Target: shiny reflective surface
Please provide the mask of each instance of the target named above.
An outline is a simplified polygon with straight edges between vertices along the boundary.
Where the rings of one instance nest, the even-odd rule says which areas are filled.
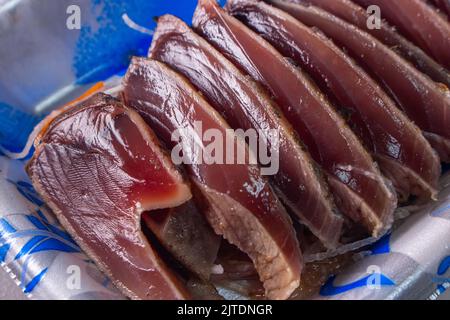
[[[280,112],[263,90],[245,76],[230,62],[203,39],[192,31],[184,22],[172,16],[164,16],[159,18],[150,53],[150,57],[164,62],[187,77],[234,129],[254,129],[261,133],[259,137],[270,147],[272,140],[269,130],[277,130],[279,137],[279,156],[280,166],[276,175],[271,178],[282,199],[300,219],[326,246],[332,248],[336,246],[341,235],[342,219],[333,213],[333,205],[328,198],[327,187],[321,177],[317,174],[308,154],[303,151],[292,129]]]
[[[137,113],[122,106],[117,100],[102,94],[98,94],[81,104],[59,115],[50,125],[44,134],[27,168],[36,189],[58,217],[62,224],[84,250],[127,296],[138,299],[178,299],[188,297],[183,285],[160,259],[140,230],[140,215],[142,211],[177,206],[191,198],[191,193],[178,172],[156,142],[156,138]]]
[[[261,280],[264,284],[267,297],[275,299],[286,299],[298,285],[301,271],[301,254],[292,224],[287,214],[265,179],[261,178],[258,167],[245,164],[227,164],[195,162],[187,165],[192,180],[203,198],[204,211],[215,232],[224,236],[229,242],[234,244],[249,255],[255,265]],[[181,143],[183,153],[190,155],[198,148],[203,149],[208,146],[195,128],[195,122],[200,121],[204,130],[214,129],[226,136],[225,130],[229,128],[225,122],[207,103],[186,80],[163,64],[154,60],[142,58],[134,58],[124,79],[124,98],[128,105],[133,106],[144,118],[167,145],[173,147],[178,144],[171,140],[172,133],[179,128],[185,128]],[[234,140],[234,147],[238,150],[245,149],[245,145],[240,140]]]
[[[442,83],[450,87],[450,75],[448,71],[429,56],[425,52],[398,33],[396,29],[390,25],[384,20],[381,21],[381,28],[367,28],[367,22],[370,17],[368,13],[361,7],[350,0],[287,0],[282,3],[288,3],[311,4],[321,8],[354,25],[370,34],[408,60],[419,70],[431,77],[435,82]],[[266,2],[273,3],[280,2],[278,0],[270,0]]]
[[[273,1],[274,5],[290,14],[308,26],[318,28],[333,40],[338,46],[345,47],[352,56],[370,73],[379,80],[380,84],[386,88],[396,100],[408,117],[424,131],[435,135],[435,139],[447,140],[447,142],[437,142],[450,145],[450,93],[449,89],[432,81],[395,53],[391,49],[361,30],[354,27],[350,24],[316,7],[291,4],[279,0]],[[450,162],[450,148],[440,153],[441,161]],[[430,140],[432,147],[435,140]],[[437,152],[442,149],[436,148]]]
[[[429,54],[438,62],[447,68],[450,68],[450,26],[446,20],[423,1],[421,0],[353,0],[357,3],[365,7],[372,5],[376,5],[380,7],[383,17],[393,25],[404,35]],[[416,19],[417,15],[422,18]]]
[[[329,183],[340,209],[354,220],[363,224],[375,235],[382,230],[396,205],[396,198],[386,186],[372,159],[342,119],[333,109],[328,101],[313,83],[266,42],[235,19],[228,15],[211,0],[200,1],[193,22],[195,29],[221,52],[247,73],[270,90],[286,117],[296,130],[315,160],[327,172]]]
[[[232,14],[241,20],[264,37],[285,55],[292,58],[304,68],[313,77],[323,90],[338,101],[341,107],[349,113],[349,121],[357,134],[379,162],[383,173],[391,179],[402,197],[407,198],[409,194],[427,197],[435,197],[441,168],[439,159],[416,126],[401,112],[397,108],[394,102],[388,96],[370,77],[327,38],[322,34],[307,27],[291,16],[282,11],[262,2],[243,0],[228,1],[228,7]],[[402,176],[397,175],[398,169],[403,167]],[[409,186],[404,183],[404,177],[409,181]],[[392,166],[396,167],[394,171]]]

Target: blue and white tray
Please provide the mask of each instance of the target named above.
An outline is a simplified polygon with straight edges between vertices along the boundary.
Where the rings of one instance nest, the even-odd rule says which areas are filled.
[[[0,145],[13,153],[21,150],[34,126],[50,111],[72,100],[94,85],[98,86],[117,81],[124,72],[132,55],[146,55],[155,25],[153,17],[167,13],[175,14],[189,23],[196,4],[196,0],[38,0],[0,0]],[[124,299],[73,241],[39,199],[24,171],[26,160],[17,161],[0,154],[0,263],[27,295],[35,299]],[[408,218],[394,231],[378,241],[353,264],[336,276],[331,276],[316,299],[435,299],[450,286],[450,174],[442,178],[442,190],[438,202],[432,203]]]

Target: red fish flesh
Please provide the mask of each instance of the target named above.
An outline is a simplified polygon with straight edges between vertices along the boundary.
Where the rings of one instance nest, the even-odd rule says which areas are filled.
[[[230,62],[203,39],[192,31],[184,22],[172,16],[164,16],[159,18],[157,28],[150,51],[150,57],[165,63],[186,76],[234,129],[253,129],[260,133],[259,139],[263,139],[265,145],[276,148],[279,156],[279,170],[273,176],[274,185],[281,198],[309,229],[323,242],[326,247],[333,248],[337,246],[341,233],[342,219],[333,212],[333,205],[328,198],[328,192],[308,154],[303,151],[293,130],[264,91],[242,73]],[[277,145],[270,146],[273,139],[270,130],[275,130],[278,136]]]
[[[204,199],[206,217],[216,233],[222,236],[250,256],[264,285],[267,297],[273,299],[287,299],[299,284],[302,262],[302,258],[292,222],[265,179],[260,174],[260,168],[246,163],[240,163],[236,160],[230,162],[210,161],[210,157],[198,160],[199,149],[203,151],[208,149],[210,145],[201,133],[205,131],[215,132],[217,139],[228,136],[232,142],[231,148],[237,151],[234,156],[243,151],[247,153],[244,140],[236,139],[229,132],[230,128],[220,115],[204,100],[186,79],[162,63],[155,60],[143,58],[134,58],[124,79],[124,89],[123,96],[127,104],[134,107],[152,127],[163,141],[175,150],[178,145],[188,160],[184,161],[190,174],[191,180],[198,191]],[[228,154],[230,147],[223,144],[223,148],[229,150],[216,150],[216,153]],[[179,139],[173,139],[175,131],[179,133]]]
[[[97,94],[75,107],[71,108],[54,119],[36,144],[36,151],[27,166],[28,173],[36,189],[58,218],[62,224],[82,248],[113,281],[118,288],[129,297],[135,299],[184,299],[190,296],[183,284],[161,259],[141,231],[140,219],[142,212],[178,206],[192,198],[190,189],[159,144],[153,133],[145,123],[138,113],[125,107],[114,98],[101,94]]]
[[[378,6],[381,10],[381,16],[397,28],[399,32],[420,47],[437,61],[448,69],[450,68],[450,25],[446,19],[437,12],[423,0],[352,0],[365,7],[372,5]]]
[[[370,156],[365,150],[357,138],[347,126],[344,121],[333,109],[329,102],[312,82],[281,55],[268,43],[237,20],[227,14],[212,0],[201,0],[194,15],[193,25],[198,32],[239,67],[268,89],[276,99],[284,114],[291,123],[315,160],[327,173],[329,183],[340,209],[354,220],[366,226],[370,233],[376,235],[385,228],[397,203],[395,195],[389,190]]]
[[[288,14],[263,2],[250,0],[237,0],[227,2],[228,9],[232,14],[264,37],[285,55],[291,58],[308,72],[328,95],[338,101],[342,110],[348,114],[350,124],[380,165],[383,173],[392,180],[402,199],[407,199],[410,194],[425,197],[435,197],[437,193],[438,181],[441,171],[439,158],[416,126],[398,109],[396,104],[366,72],[321,33],[307,27]]]
[[[284,3],[310,4],[319,7],[344,20],[354,25],[370,34],[412,63],[416,68],[426,74],[436,82],[444,84],[450,89],[450,74],[447,69],[438,63],[421,49],[397,32],[395,28],[390,25],[383,19],[380,21],[380,28],[376,27],[369,28],[367,23],[371,17],[363,8],[349,0],[285,0]],[[272,3],[271,0],[266,2]]]
[[[390,49],[370,35],[333,15],[316,7],[288,3],[277,0],[271,2],[277,7],[287,12],[308,26],[314,26],[318,28],[338,44],[343,47],[370,73],[377,79],[395,99],[411,120],[423,130],[425,137],[432,137],[429,141],[439,154],[442,161],[450,163],[450,91],[435,83]]]

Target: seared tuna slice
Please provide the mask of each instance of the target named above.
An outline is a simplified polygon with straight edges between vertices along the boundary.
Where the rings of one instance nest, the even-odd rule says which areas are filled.
[[[410,194],[422,197],[435,197],[437,193],[438,181],[441,171],[439,158],[421,132],[397,107],[395,103],[365,71],[321,33],[307,27],[288,14],[263,2],[251,0],[232,0],[227,3],[230,12],[259,33],[280,50],[281,53],[291,58],[303,67],[329,95],[338,102],[343,112],[348,113],[349,123],[379,163],[383,173],[392,180],[402,199],[407,199]]]
[[[370,156],[353,133],[346,125],[344,121],[333,109],[329,102],[312,82],[281,55],[268,43],[237,20],[227,14],[212,0],[201,0],[194,16],[193,25],[198,32],[239,67],[268,89],[275,98],[286,117],[293,126],[315,160],[320,164],[327,174],[329,184],[340,209],[354,220],[362,224],[374,235],[378,235],[387,225],[397,204],[395,195],[389,190]]]
[[[421,49],[398,33],[396,29],[390,25],[384,20],[380,20],[380,28],[368,28],[368,23],[370,16],[363,8],[349,0],[286,0],[285,2],[304,4],[311,4],[321,8],[369,33],[383,43],[412,63],[416,68],[429,76],[436,82],[443,84],[450,88],[450,74],[446,68],[439,64],[429,56]],[[265,2],[273,3],[275,1],[269,0]]]
[[[242,73],[230,62],[203,39],[192,31],[184,22],[172,16],[164,16],[159,18],[150,53],[150,57],[165,63],[177,71],[185,75],[234,129],[254,129],[260,134],[258,138],[263,140],[263,145],[267,145],[268,149],[272,147],[277,149],[279,160],[279,168],[271,178],[276,190],[283,200],[300,219],[323,243],[328,248],[336,247],[341,233],[342,219],[333,212],[333,205],[328,198],[327,188],[322,178],[317,174],[309,155],[303,151],[293,130],[267,95],[264,90]],[[278,137],[274,144],[271,130],[276,130]]]
[[[159,145],[153,133],[137,113],[125,107],[114,98],[101,94],[97,94],[77,106],[62,113],[53,120],[37,142],[35,154],[28,164],[27,171],[36,189],[58,218],[64,227],[104,273],[108,275],[119,289],[131,299],[182,299],[190,297],[183,285],[156,253],[141,231],[140,217],[143,211],[174,207],[178,206],[192,198],[189,187]]]
[[[434,9],[423,0],[352,0],[365,7],[372,5],[380,6],[382,18],[386,20],[397,28],[399,32],[420,47],[438,62],[448,69],[450,68],[450,25],[448,21]]]
[[[250,154],[244,141],[236,137],[226,122],[198,93],[186,79],[159,61],[142,58],[134,58],[124,79],[124,91],[123,96],[128,105],[133,106],[152,127],[168,146],[173,148],[172,155],[182,153],[193,184],[204,198],[206,216],[216,233],[222,236],[250,256],[265,287],[267,297],[273,299],[287,299],[299,284],[303,261],[291,220],[265,179],[260,174],[259,168],[246,162],[240,162],[238,156],[243,153]],[[212,144],[207,141],[224,139],[231,143],[215,144],[214,152],[208,152]],[[204,134],[209,132],[212,137],[206,138]],[[236,150],[231,158],[230,149]],[[213,157],[213,153],[222,157]]]
[[[333,40],[337,44],[343,47],[371,74],[378,80],[395,99],[407,115],[424,133],[425,137],[431,136],[430,142],[432,146],[437,145],[435,150],[439,152],[442,161],[450,163],[450,91],[437,84],[416,69],[399,55],[367,33],[319,8],[288,3],[280,0],[275,0],[271,2],[277,7],[287,12],[308,26],[314,26],[318,28]],[[449,148],[441,148],[445,145]]]

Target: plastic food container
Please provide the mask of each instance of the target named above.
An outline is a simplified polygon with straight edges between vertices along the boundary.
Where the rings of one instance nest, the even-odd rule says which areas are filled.
[[[132,55],[146,55],[156,23],[151,18],[168,12],[190,22],[197,0],[170,1],[154,0],[132,0],[124,1],[102,0],[0,0],[0,115],[0,145],[13,153],[21,150],[34,126],[48,112],[75,99],[88,90],[107,89],[119,83]],[[35,299],[124,299],[62,228],[37,195],[24,171],[26,160],[12,160],[2,153],[0,157],[0,263],[27,295]],[[443,175],[439,200],[422,207],[408,217],[403,217],[396,228],[360,253],[352,264],[337,275],[332,275],[315,298],[320,299],[435,299],[450,286],[450,174]],[[398,210],[399,216],[410,210]]]

